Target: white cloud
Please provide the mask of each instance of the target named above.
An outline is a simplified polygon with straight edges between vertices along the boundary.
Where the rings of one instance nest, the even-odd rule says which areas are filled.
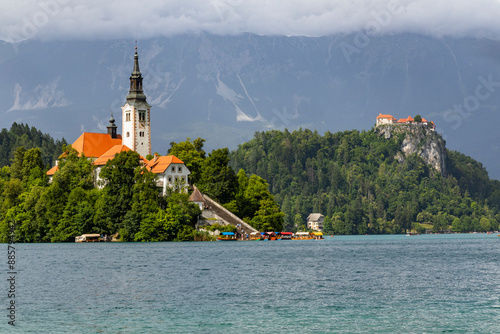
[[[136,0],[3,0],[0,4],[0,40],[11,42],[34,38],[42,40],[61,39],[89,39],[146,38],[204,31],[217,34],[235,34],[247,32],[265,35],[290,35],[320,36],[338,33],[351,33],[362,30],[380,33],[414,32],[437,36],[475,36],[496,37],[500,31],[500,0],[494,0],[349,0],[208,0],[150,0],[141,2]]]
[[[51,107],[64,107],[72,104],[64,98],[64,92],[62,89],[58,89],[58,83],[60,78],[59,77],[54,80],[44,85],[39,85],[29,92],[23,92],[22,86],[18,83],[15,84],[14,90],[15,100],[13,105],[7,112],[19,110],[39,110]]]

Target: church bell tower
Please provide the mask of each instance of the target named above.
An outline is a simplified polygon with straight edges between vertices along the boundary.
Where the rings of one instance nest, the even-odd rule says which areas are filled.
[[[133,71],[130,77],[130,86],[129,93],[126,98],[126,102],[122,107],[122,143],[131,149],[135,151],[145,158],[151,154],[151,138],[150,115],[150,110],[151,106],[146,102],[146,97],[143,91],[143,79],[139,67],[138,53],[136,46],[135,50]]]

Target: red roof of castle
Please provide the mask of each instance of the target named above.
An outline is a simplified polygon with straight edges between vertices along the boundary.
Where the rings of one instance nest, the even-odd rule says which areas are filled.
[[[392,115],[386,114],[379,114],[377,117],[377,119],[387,119],[387,118],[391,119],[395,119]]]
[[[407,116],[409,117],[405,119],[400,119],[396,122],[398,123],[402,123],[413,122],[414,120],[411,116]]]
[[[389,114],[381,114],[381,113],[375,118],[380,119],[391,119],[396,123],[405,123],[414,122],[414,118],[413,118],[410,116],[407,117],[409,118],[403,118],[398,120],[391,115]],[[424,123],[429,123],[433,125],[434,125],[434,122],[430,121],[430,122],[426,120],[423,116],[421,122]]]

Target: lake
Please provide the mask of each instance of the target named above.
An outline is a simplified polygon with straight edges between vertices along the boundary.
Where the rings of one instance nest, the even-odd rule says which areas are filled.
[[[387,236],[326,236],[325,240],[163,243],[29,244],[16,244],[16,327],[7,325],[8,301],[5,291],[2,298],[0,332],[5,333],[437,333],[441,332],[472,333],[500,333],[500,236],[485,234],[459,234],[455,235]],[[4,243],[3,291],[8,289],[7,247]]]

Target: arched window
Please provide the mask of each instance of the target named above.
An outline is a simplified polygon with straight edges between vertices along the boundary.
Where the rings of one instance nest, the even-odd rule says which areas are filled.
[[[130,133],[128,131],[126,134],[126,137],[130,137]]]

